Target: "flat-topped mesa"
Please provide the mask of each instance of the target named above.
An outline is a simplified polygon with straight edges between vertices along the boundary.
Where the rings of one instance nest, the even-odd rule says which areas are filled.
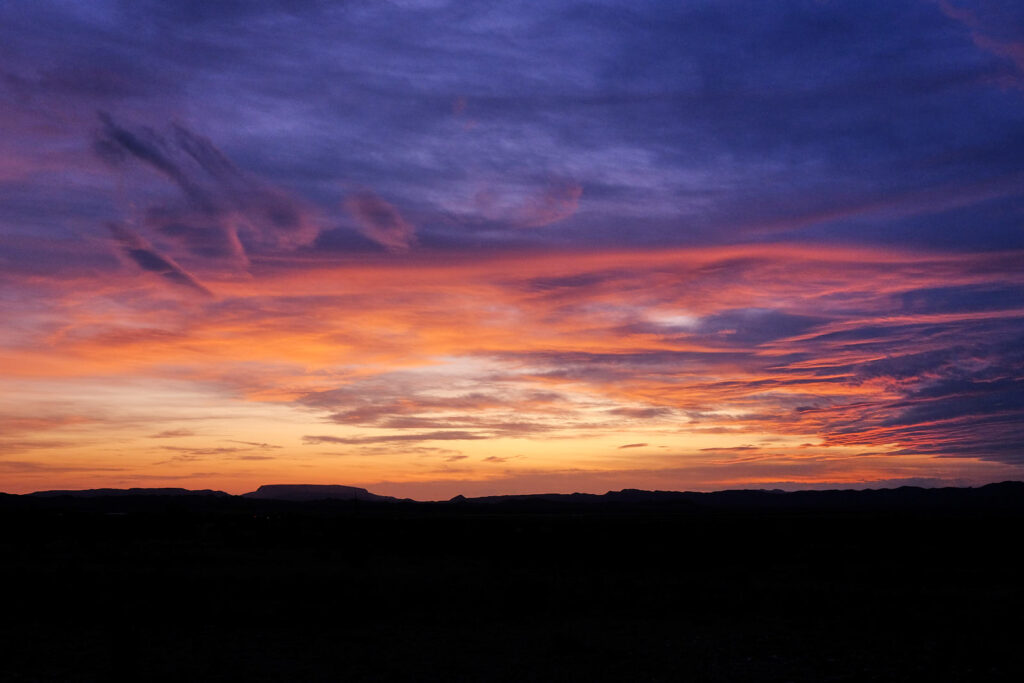
[[[255,491],[243,494],[242,497],[255,499],[297,501],[336,500],[350,500],[374,502],[397,502],[401,500],[390,496],[383,496],[372,493],[363,488],[338,485],[318,485],[306,484],[286,485],[262,485]]]

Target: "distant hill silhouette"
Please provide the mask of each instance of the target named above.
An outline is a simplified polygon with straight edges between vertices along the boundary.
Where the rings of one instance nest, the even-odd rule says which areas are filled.
[[[262,485],[255,491],[244,494],[240,497],[253,499],[295,501],[352,500],[371,502],[398,502],[404,499],[374,494],[363,488],[338,485],[313,485],[309,484],[293,485]]]
[[[236,497],[221,491],[174,488],[150,488],[66,490],[40,491],[23,496],[3,495],[4,500],[11,502],[17,499],[56,499],[60,498],[89,499],[140,497],[151,499],[162,497],[233,501],[308,503],[323,501],[353,501],[387,505],[401,503],[423,510],[434,509],[496,511],[550,511],[647,510],[664,509],[676,512],[693,511],[887,511],[912,510],[953,512],[969,509],[985,509],[1024,510],[1024,482],[1010,481],[974,488],[925,488],[906,486],[892,489],[783,491],[779,490],[728,490],[712,492],[655,491],[627,489],[600,494],[578,493],[565,494],[559,493],[466,497],[460,494],[447,501],[422,502],[375,494],[364,488],[339,485],[288,484],[264,485],[253,491]]]
[[[712,492],[653,491],[626,489],[599,494],[530,494],[469,498],[457,496],[449,500],[448,504],[515,506],[637,506],[666,505],[676,508],[682,507],[744,510],[767,509],[792,510],[865,509],[956,508],[960,506],[1005,507],[1024,508],[1024,482],[1008,481],[974,488],[968,487],[925,488],[906,486],[890,489],[872,489],[818,490],[787,492],[780,490],[727,490]]]

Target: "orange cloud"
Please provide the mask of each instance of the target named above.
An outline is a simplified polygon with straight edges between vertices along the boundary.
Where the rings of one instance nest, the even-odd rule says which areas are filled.
[[[118,438],[125,453],[152,453],[148,460],[118,459],[135,464],[127,476],[184,476],[186,467],[247,481],[284,476],[300,463],[320,473],[320,481],[431,481],[455,455],[463,478],[545,481],[542,473],[578,469],[581,480],[605,481],[594,472],[672,469],[714,482],[768,480],[799,466],[799,478],[900,476],[896,464],[947,455],[1014,466],[1003,445],[1017,443],[1013,337],[1024,324],[1018,254],[943,255],[788,245],[725,248],[511,254],[385,254],[331,261],[315,256],[254,260],[250,280],[225,273],[207,278],[218,299],[184,298],[125,273],[103,280],[71,273],[66,281],[23,282],[27,292],[38,291],[40,306],[0,350],[9,396],[26,396],[18,412],[37,405],[40,415],[77,414],[54,409],[52,382],[67,381],[105,421],[90,428],[89,439]],[[274,456],[238,457],[236,445],[205,441],[195,434],[283,446]],[[22,462],[80,467],[82,462],[55,448],[30,448]],[[186,387],[190,398],[173,411],[140,416],[131,405],[144,399],[164,407]],[[88,425],[55,423],[48,440],[64,442]],[[144,379],[146,385],[105,397],[106,387]],[[188,449],[170,459],[155,452],[154,433],[160,444]],[[44,476],[27,465],[15,474],[23,481]],[[700,467],[727,466],[732,473],[712,476]],[[526,467],[538,473],[534,479],[515,479]],[[455,453],[438,450],[440,440],[458,446]],[[677,454],[668,462],[656,458],[667,449]],[[872,469],[856,463],[872,452]],[[751,467],[777,467],[775,476]]]

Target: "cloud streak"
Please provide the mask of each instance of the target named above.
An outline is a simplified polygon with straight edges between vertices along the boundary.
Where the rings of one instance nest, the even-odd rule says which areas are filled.
[[[453,440],[478,440],[487,439],[485,435],[464,431],[448,430],[420,433],[404,433],[373,436],[349,437],[319,436],[303,436],[303,442],[307,445],[335,444],[344,445],[357,445],[402,442],[442,441]]]
[[[108,226],[115,241],[124,255],[132,262],[144,271],[156,274],[174,286],[190,290],[207,297],[212,297],[213,293],[170,258],[159,253],[144,239],[131,229],[121,225],[112,224]]]

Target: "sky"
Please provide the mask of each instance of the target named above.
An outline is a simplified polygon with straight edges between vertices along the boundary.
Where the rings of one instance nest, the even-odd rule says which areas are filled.
[[[0,12],[0,491],[141,486],[212,488],[239,494],[269,483],[345,484],[416,499],[540,492],[975,485],[1024,477],[1024,6],[1014,0],[825,0],[618,2],[431,0],[361,1],[11,0]]]

